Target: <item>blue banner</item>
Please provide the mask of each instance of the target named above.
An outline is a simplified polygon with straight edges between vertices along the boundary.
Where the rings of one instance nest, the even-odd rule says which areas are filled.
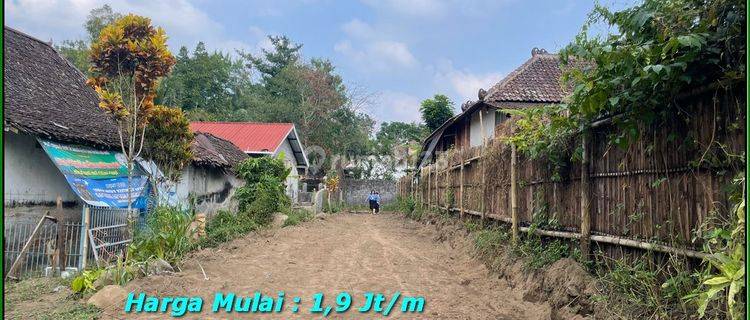
[[[128,208],[128,180],[122,153],[97,150],[80,146],[67,145],[40,140],[41,145],[51,159],[63,174],[75,193],[88,204],[94,206],[124,208]],[[130,192],[132,203],[132,208],[141,209],[146,209],[149,192],[148,176],[135,174],[131,177]]]

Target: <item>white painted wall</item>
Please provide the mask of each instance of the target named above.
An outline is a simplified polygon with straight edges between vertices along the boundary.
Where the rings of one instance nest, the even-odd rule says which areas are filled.
[[[478,110],[471,114],[470,127],[470,147],[478,146],[482,144],[482,124],[485,132],[485,138],[490,139],[494,137],[495,119],[496,114],[495,109],[484,107],[482,109]],[[480,112],[482,112],[482,122],[480,124]]]
[[[198,199],[196,206],[197,211],[211,215],[222,209],[231,210],[235,210],[235,203],[233,203],[232,198],[237,188],[245,184],[240,179],[236,178],[234,174],[230,172],[225,172],[216,168],[190,165],[184,169],[179,182],[174,190],[179,203],[184,206],[188,205],[192,197]]]
[[[293,150],[288,140],[285,139],[284,141],[278,149],[275,155],[276,156],[282,153],[284,154],[284,162],[288,168],[291,168],[290,173],[286,181],[286,187],[287,195],[292,199],[292,203],[296,203],[298,198],[299,186],[299,175],[297,171],[297,162],[294,156]]]
[[[78,201],[77,197],[73,192],[62,174],[57,168],[39,144],[34,136],[23,134],[18,134],[6,131],[4,135],[4,170],[5,174],[4,185],[4,205],[9,205],[15,203],[23,204],[54,203],[59,194],[64,201]]]

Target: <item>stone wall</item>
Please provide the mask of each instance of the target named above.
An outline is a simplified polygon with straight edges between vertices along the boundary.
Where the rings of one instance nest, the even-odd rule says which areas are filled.
[[[384,204],[395,201],[398,193],[398,189],[397,182],[392,180],[370,180],[344,179],[341,184],[341,189],[343,192],[343,200],[346,205],[367,205],[367,198],[372,190],[378,191],[381,197],[381,204]]]

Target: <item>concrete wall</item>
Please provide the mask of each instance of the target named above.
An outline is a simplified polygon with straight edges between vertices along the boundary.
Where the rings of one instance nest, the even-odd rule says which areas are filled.
[[[232,197],[238,188],[245,183],[230,172],[225,172],[219,169],[211,167],[199,167],[191,165],[184,169],[179,183],[176,188],[176,195],[180,203],[189,204],[189,201],[194,201],[196,207],[196,211],[211,215],[222,209],[236,211],[236,201],[232,201]]]
[[[485,134],[485,138],[489,139],[494,136],[495,118],[496,113],[494,109],[483,107],[482,109],[478,110],[471,114],[470,127],[470,147],[478,146],[482,144],[482,127],[484,128]],[[480,122],[480,112],[482,112],[482,122]]]
[[[4,204],[4,215],[6,227],[17,223],[37,223],[42,216],[48,211],[54,213],[57,195],[61,195],[63,202],[63,210],[68,219],[79,220],[81,215],[81,207],[80,202],[68,184],[63,175],[57,168],[33,136],[5,131],[4,136],[4,192],[3,196]]]
[[[4,205],[25,204],[39,204],[43,203],[54,204],[59,194],[64,202],[77,201],[77,197],[73,192],[62,174],[57,168],[39,144],[34,136],[4,132],[4,171],[5,175],[4,186]]]
[[[396,200],[398,191],[397,182],[394,180],[370,180],[344,179],[341,183],[341,189],[343,192],[343,200],[346,205],[368,205],[367,198],[372,190],[375,190],[379,192],[381,197],[381,204],[389,203]]]
[[[297,171],[297,162],[290,144],[288,140],[285,139],[284,141],[277,151],[276,156],[277,156],[283,152],[284,156],[284,161],[287,167],[291,168],[290,173],[286,181],[287,188],[286,191],[287,195],[292,199],[292,203],[296,203],[298,198],[298,193],[300,188],[299,183],[299,175]]]

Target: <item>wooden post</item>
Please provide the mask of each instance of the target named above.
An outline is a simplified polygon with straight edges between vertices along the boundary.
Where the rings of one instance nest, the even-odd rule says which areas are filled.
[[[582,136],[582,154],[581,177],[581,225],[580,229],[582,234],[580,246],[581,245],[582,256],[586,261],[590,253],[590,238],[591,234],[590,219],[590,183],[589,178],[590,152],[591,152],[589,144],[590,137],[590,133],[589,129],[584,129]]]
[[[57,221],[57,225],[56,248],[55,252],[57,256],[52,266],[53,267],[52,272],[56,273],[58,269],[62,272],[67,264],[66,257],[67,259],[65,244],[66,236],[65,223],[66,221],[64,213],[62,209],[62,199],[59,194],[56,199],[56,208],[54,216]]]
[[[460,162],[461,160],[460,167],[459,190],[460,196],[459,202],[460,210],[460,216],[463,220],[464,216],[464,164],[465,164],[463,151],[462,153],[461,151]]]
[[[486,143],[487,142],[483,119],[483,108],[479,108],[479,114],[480,126],[482,141],[480,152],[481,170],[481,192],[480,201],[481,215],[482,223],[485,224],[486,214],[486,208],[485,197],[487,188],[486,183],[486,162],[484,158]]]
[[[432,186],[431,171],[431,166],[426,167],[428,171],[427,178],[427,210],[430,210],[431,202],[431,190]]]
[[[88,247],[88,231],[90,227],[90,209],[87,205],[84,209],[84,215],[83,220],[84,218],[82,246],[81,253],[81,270],[84,270],[86,267]],[[316,204],[313,208],[317,208]]]
[[[511,162],[510,178],[511,182],[510,191],[511,213],[512,235],[512,240],[513,244],[516,244],[518,240],[518,219],[517,190],[517,161],[516,146],[513,144],[511,144]]]

